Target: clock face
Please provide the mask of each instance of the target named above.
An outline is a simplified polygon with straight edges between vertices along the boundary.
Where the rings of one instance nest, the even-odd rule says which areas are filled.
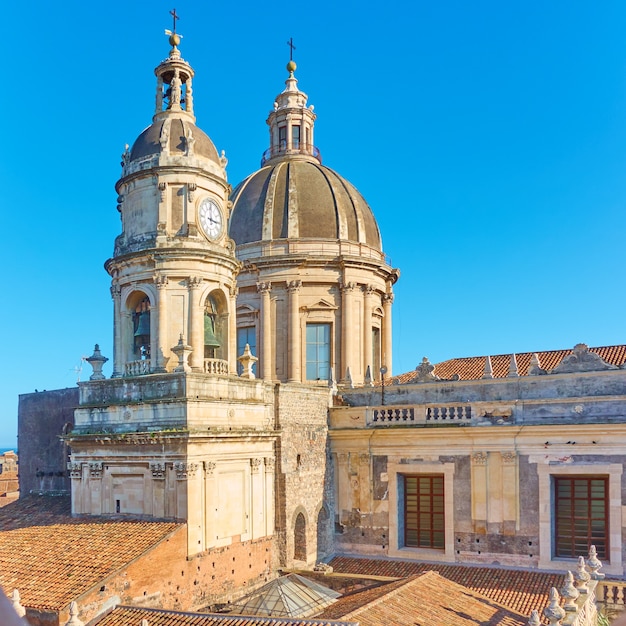
[[[200,204],[198,213],[200,225],[207,238],[214,240],[218,239],[222,232],[223,228],[223,219],[221,210],[218,204],[211,198],[205,198]]]

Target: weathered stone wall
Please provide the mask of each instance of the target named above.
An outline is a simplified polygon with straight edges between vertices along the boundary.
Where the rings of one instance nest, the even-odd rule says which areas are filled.
[[[56,492],[61,491],[70,492],[70,483],[66,467],[69,451],[66,445],[59,439],[62,434],[71,430],[74,424],[74,409],[78,406],[80,390],[77,387],[19,395],[18,418],[19,475],[20,493],[26,494],[32,491],[39,492]]]
[[[282,432],[277,452],[276,479],[277,491],[276,524],[279,547],[279,561],[282,566],[290,566],[294,563],[296,520],[299,514],[303,515],[306,526],[306,562],[310,565],[323,556],[332,553],[332,529],[334,514],[333,481],[328,449],[328,432],[327,419],[330,393],[326,387],[314,387],[291,383],[287,385],[276,384],[276,428]]]

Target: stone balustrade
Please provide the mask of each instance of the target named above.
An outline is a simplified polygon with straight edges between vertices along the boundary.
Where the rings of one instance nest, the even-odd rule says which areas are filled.
[[[139,360],[130,361],[125,364],[124,375],[125,377],[140,376],[150,374],[150,361],[146,359],[141,359]]]
[[[365,409],[367,426],[389,424],[405,424],[427,425],[437,423],[471,423],[473,412],[470,404],[453,406],[431,405],[375,407]]]
[[[210,358],[204,360],[204,373],[208,374],[221,375],[228,375],[229,372],[228,361],[220,359]]]

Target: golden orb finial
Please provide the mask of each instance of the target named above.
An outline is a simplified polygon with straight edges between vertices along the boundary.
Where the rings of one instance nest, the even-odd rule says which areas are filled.
[[[172,47],[177,47],[180,43],[180,36],[175,33],[171,33],[169,37],[169,42]]]
[[[293,73],[297,68],[297,67],[296,63],[292,60],[290,60],[287,65],[286,68],[288,72]]]

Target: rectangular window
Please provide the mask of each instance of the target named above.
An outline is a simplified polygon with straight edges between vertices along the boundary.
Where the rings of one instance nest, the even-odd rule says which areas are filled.
[[[330,373],[330,346],[331,324],[328,323],[306,324],[306,380],[328,380]]]
[[[292,146],[295,150],[296,149],[300,147],[300,127],[299,125],[295,125],[293,126],[292,127]]]
[[[444,534],[445,529],[444,518],[444,475],[417,475],[415,476],[404,476],[404,546],[411,547],[445,549]]]
[[[573,558],[587,555],[590,546],[595,544],[599,558],[606,559],[608,552],[608,477],[574,477],[554,476],[554,501],[555,511],[554,536],[555,556]]]
[[[255,326],[249,326],[247,327],[241,327],[237,328],[237,357],[241,356],[245,349],[245,345],[248,344],[253,355],[258,357],[256,341],[256,330]],[[237,369],[239,375],[243,373],[243,368],[240,362],[238,362]],[[256,362],[251,369],[256,377]]]
[[[285,126],[282,126],[278,128],[279,134],[279,146],[281,149],[285,149],[286,145],[286,130],[287,130]]]

